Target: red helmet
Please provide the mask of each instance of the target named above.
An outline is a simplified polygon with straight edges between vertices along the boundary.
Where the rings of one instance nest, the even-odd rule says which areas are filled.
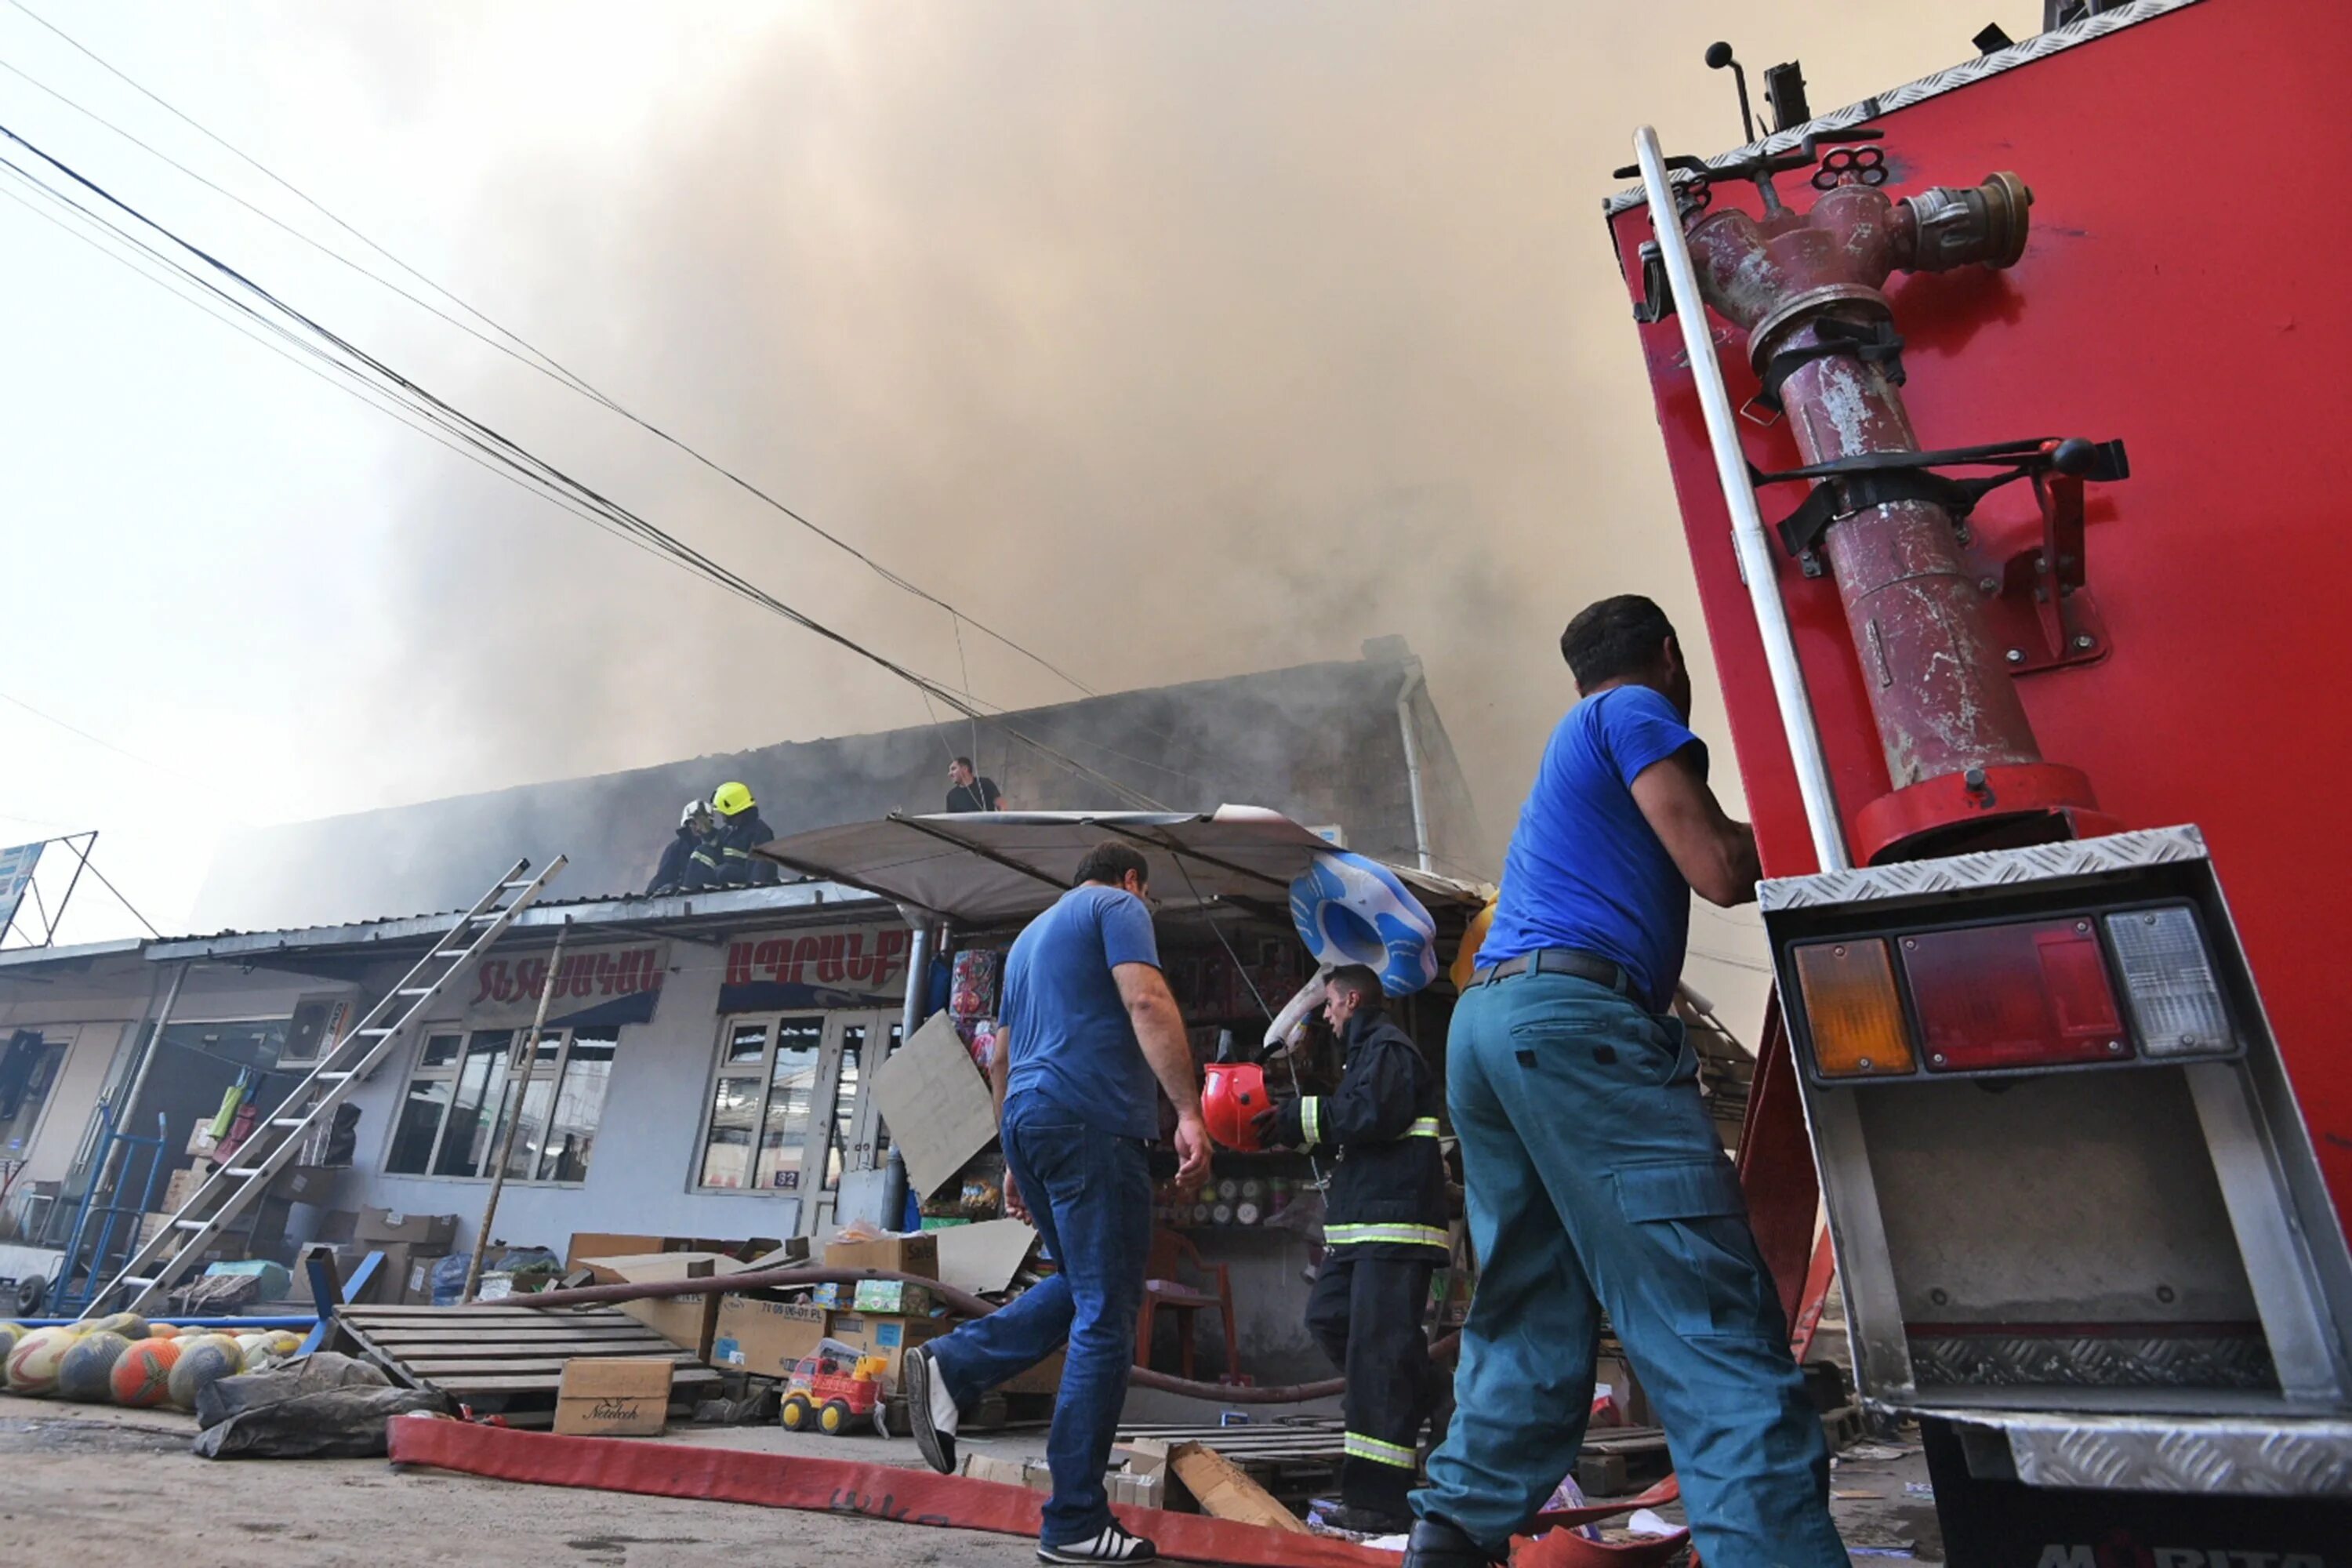
[[[1206,1066],[1206,1081],[1202,1095],[1203,1118],[1208,1132],[1217,1143],[1238,1152],[1256,1152],[1261,1147],[1253,1119],[1272,1106],[1260,1067],[1255,1064],[1214,1063]]]

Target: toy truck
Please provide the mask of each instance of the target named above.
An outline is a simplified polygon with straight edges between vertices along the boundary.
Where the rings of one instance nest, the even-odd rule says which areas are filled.
[[[800,1359],[787,1381],[779,1421],[784,1428],[797,1432],[814,1428],[831,1436],[842,1436],[855,1422],[867,1421],[879,1435],[887,1436],[882,1385],[889,1363],[887,1355],[872,1354],[828,1337],[814,1353]]]

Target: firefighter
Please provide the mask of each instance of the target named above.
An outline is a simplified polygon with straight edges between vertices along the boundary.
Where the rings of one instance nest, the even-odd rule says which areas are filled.
[[[717,820],[715,835],[693,853],[689,888],[733,888],[773,883],[779,879],[778,867],[751,854],[754,847],[777,837],[761,817],[749,786],[740,782],[729,782],[715,791],[709,805]]]
[[[1432,1272],[1449,1262],[1447,1192],[1438,1133],[1444,1084],[1408,1036],[1384,1015],[1381,982],[1368,967],[1348,966],[1329,976],[1324,1015],[1345,1046],[1343,1075],[1335,1093],[1286,1102],[1256,1118],[1263,1142],[1328,1149],[1337,1155],[1327,1199],[1325,1256],[1307,1307],[1307,1327],[1346,1378],[1341,1506],[1328,1522],[1344,1531],[1381,1535],[1402,1533],[1413,1524],[1407,1497],[1416,1477],[1416,1441],[1436,1390],[1423,1325]]]
[[[709,840],[715,827],[709,803],[698,797],[686,802],[676,835],[664,850],[656,870],[646,890],[648,896],[677,892],[688,885],[688,874],[694,864],[693,854]]]

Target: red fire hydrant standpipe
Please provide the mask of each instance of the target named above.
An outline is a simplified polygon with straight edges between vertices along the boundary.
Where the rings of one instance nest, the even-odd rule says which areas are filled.
[[[1937,500],[1904,498],[1857,506],[1826,530],[1821,552],[1840,593],[1894,791],[1859,812],[1854,824],[1865,862],[1989,846],[1986,826],[1997,820],[2011,837],[2063,835],[2099,821],[2087,780],[2078,771],[2044,762],[2002,653],[1988,636],[1979,589],[1962,561],[1955,517]],[[2030,192],[2013,174],[1996,174],[1967,191],[1938,187],[1895,203],[1865,180],[1884,167],[1874,152],[1832,153],[1825,165],[1835,183],[1802,215],[1782,205],[1766,167],[1754,173],[1765,212],[1719,211],[1690,224],[1687,239],[1706,305],[1748,333],[1751,362],[1789,419],[1793,438],[1807,465],[1920,449],[1902,396],[1892,307],[1880,288],[1894,271],[2011,265],[2023,251]]]

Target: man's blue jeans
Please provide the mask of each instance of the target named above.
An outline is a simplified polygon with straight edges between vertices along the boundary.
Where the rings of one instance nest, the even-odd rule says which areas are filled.
[[[1590,1413],[1601,1308],[1660,1412],[1698,1552],[1709,1568],[1846,1568],[1849,1560],[1828,1517],[1828,1462],[1822,1425],[1793,1363],[1778,1297],[1748,1229],[1738,1184],[1696,1087],[1696,1058],[1677,1022],[1656,1017],[1602,985],[1554,972],[1474,986],[1455,1007],[1449,1034],[1448,1102],[1464,1156],[1469,1226],[1482,1270],[1461,1342],[1454,1418],[1413,1505],[1493,1548],[1523,1529],[1575,1461]]]
[[[1059,1272],[995,1312],[932,1343],[933,1364],[960,1405],[1037,1363],[1066,1342],[1067,1353],[1047,1448],[1054,1488],[1044,1511],[1042,1542],[1063,1545],[1096,1536],[1111,1520],[1103,1479],[1127,1388],[1151,1233],[1151,1184],[1142,1142],[1100,1131],[1040,1096],[1025,1094],[1006,1103],[1002,1140],[1013,1177]]]

